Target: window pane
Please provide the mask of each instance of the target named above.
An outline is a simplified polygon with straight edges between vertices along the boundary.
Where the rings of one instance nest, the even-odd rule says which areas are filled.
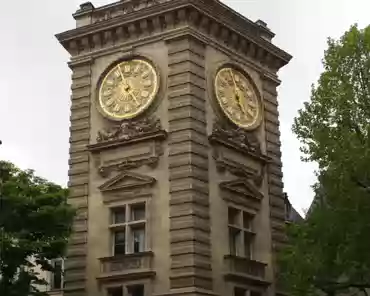
[[[109,288],[108,291],[108,296],[123,296],[123,288],[121,287],[115,287],[113,288]]]
[[[118,231],[114,233],[114,255],[121,255],[125,254],[125,248],[126,242],[125,231]]]
[[[228,223],[232,225],[239,225],[239,220],[238,222],[239,218],[238,220],[239,217],[239,213],[240,211],[234,208],[230,208],[232,207],[228,208]]]
[[[246,290],[238,287],[235,287],[234,290],[234,296],[246,296]]]
[[[114,224],[118,224],[125,223],[126,221],[126,211],[125,207],[121,207],[113,210],[113,222]]]
[[[253,216],[251,214],[244,212],[243,213],[243,226],[245,229],[249,229],[250,230],[252,226],[252,224]]]
[[[127,287],[128,295],[131,296],[144,296],[144,285],[132,285],[134,286],[129,286]]]
[[[54,270],[53,274],[52,285],[52,289],[61,289],[62,287],[62,261],[60,260],[56,261],[54,263],[55,272]]]
[[[115,233],[115,243],[125,243],[125,231],[118,231],[116,232]]]
[[[131,221],[136,221],[145,220],[145,204],[138,204],[136,205],[132,205],[131,208]]]
[[[244,252],[245,252],[244,256],[249,259],[251,259],[252,255],[252,238],[247,234],[249,233],[245,233],[244,236]]]
[[[238,255],[238,242],[240,234],[240,233],[237,229],[230,227],[229,230],[229,241],[230,251],[230,255],[234,255],[234,256]]]
[[[145,227],[139,227],[141,228],[134,227],[136,228],[132,228],[132,234],[133,248],[133,252],[136,253],[140,252],[144,252],[145,248]]]

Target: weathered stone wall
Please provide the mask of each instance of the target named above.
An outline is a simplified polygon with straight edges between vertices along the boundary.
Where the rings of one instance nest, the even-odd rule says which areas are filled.
[[[205,51],[204,45],[193,37],[187,36],[182,37],[168,41],[169,53],[169,76],[168,80],[169,120],[169,159],[170,181],[170,217],[171,233],[170,237],[171,249],[171,288],[201,288],[212,291],[211,252],[209,213],[208,142],[206,130],[205,97],[206,92],[204,55]]]
[[[277,272],[275,259],[277,253],[283,246],[286,239],[285,236],[285,207],[282,177],[281,147],[279,125],[279,117],[277,95],[277,89],[276,89],[280,82],[276,79],[265,76],[263,82],[263,95],[265,112],[264,116],[265,120],[266,140],[266,150],[267,156],[271,158],[271,162],[267,168],[267,176],[268,190],[270,205],[270,214],[271,232],[273,259],[273,263]]]
[[[70,240],[65,265],[66,274],[64,279],[65,285],[64,295],[69,296],[81,295],[86,295],[86,275],[87,237],[88,202],[89,188],[89,153],[87,149],[90,137],[90,113],[91,97],[90,99],[91,87],[90,81],[91,73],[91,69],[90,60],[80,64],[71,64],[72,74],[72,86],[70,128],[70,156],[69,163],[70,167],[69,174],[69,186],[70,190],[69,203],[77,209],[77,215],[75,218],[72,236]]]

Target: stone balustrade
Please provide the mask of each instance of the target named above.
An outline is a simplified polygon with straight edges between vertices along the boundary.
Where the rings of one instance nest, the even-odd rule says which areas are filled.
[[[153,252],[142,252],[144,253],[139,253],[117,256],[102,258],[100,258],[101,268],[101,274],[100,279],[109,279],[115,277],[144,277],[151,276],[155,274],[152,268],[152,264]]]
[[[233,276],[250,277],[262,280],[262,282],[265,278],[265,274],[266,264],[253,260],[229,255],[224,257],[225,263],[226,273]]]

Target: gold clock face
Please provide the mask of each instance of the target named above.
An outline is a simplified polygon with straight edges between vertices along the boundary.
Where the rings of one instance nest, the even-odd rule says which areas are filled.
[[[139,59],[133,59],[122,62],[111,69],[104,78],[100,86],[98,103],[103,114],[114,120],[119,120],[130,119],[138,115],[148,108],[154,99],[158,91],[159,83],[159,77],[154,67],[146,61]]]
[[[250,130],[257,127],[259,125],[261,118],[261,108],[259,99],[249,79],[239,71],[234,68],[228,67],[224,67],[219,70],[215,79],[215,91],[218,102],[225,114],[229,119],[240,127]]]

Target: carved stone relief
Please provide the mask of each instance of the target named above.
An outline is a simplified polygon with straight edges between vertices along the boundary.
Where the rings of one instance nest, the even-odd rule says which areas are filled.
[[[214,122],[213,133],[208,137],[213,147],[213,156],[216,162],[217,169],[221,172],[227,171],[238,177],[248,178],[253,181],[256,186],[261,187],[265,173],[265,166],[271,160],[261,152],[260,144],[256,136],[252,132],[248,132],[240,128],[235,128],[218,121]]]
[[[260,155],[262,155],[260,144],[257,138],[253,132],[249,132],[241,128],[235,128],[217,120],[214,123],[213,127],[213,131],[210,137],[210,141],[219,139],[226,141],[233,145],[234,145],[240,149],[245,150],[245,152],[251,152]]]
[[[123,171],[141,167],[146,165],[154,169],[159,161],[160,157],[163,153],[163,149],[161,143],[167,136],[167,132],[161,128],[160,120],[152,117],[139,120],[134,120],[126,121],[113,125],[98,132],[97,139],[97,144],[89,145],[89,149],[94,155],[95,165],[100,175],[104,178],[108,177],[112,171]]]
[[[125,141],[133,140],[133,139],[158,133],[163,132],[160,121],[159,119],[152,118],[148,117],[140,120],[136,120],[124,121],[123,122],[104,129],[98,132],[97,139],[97,143],[122,140]]]

